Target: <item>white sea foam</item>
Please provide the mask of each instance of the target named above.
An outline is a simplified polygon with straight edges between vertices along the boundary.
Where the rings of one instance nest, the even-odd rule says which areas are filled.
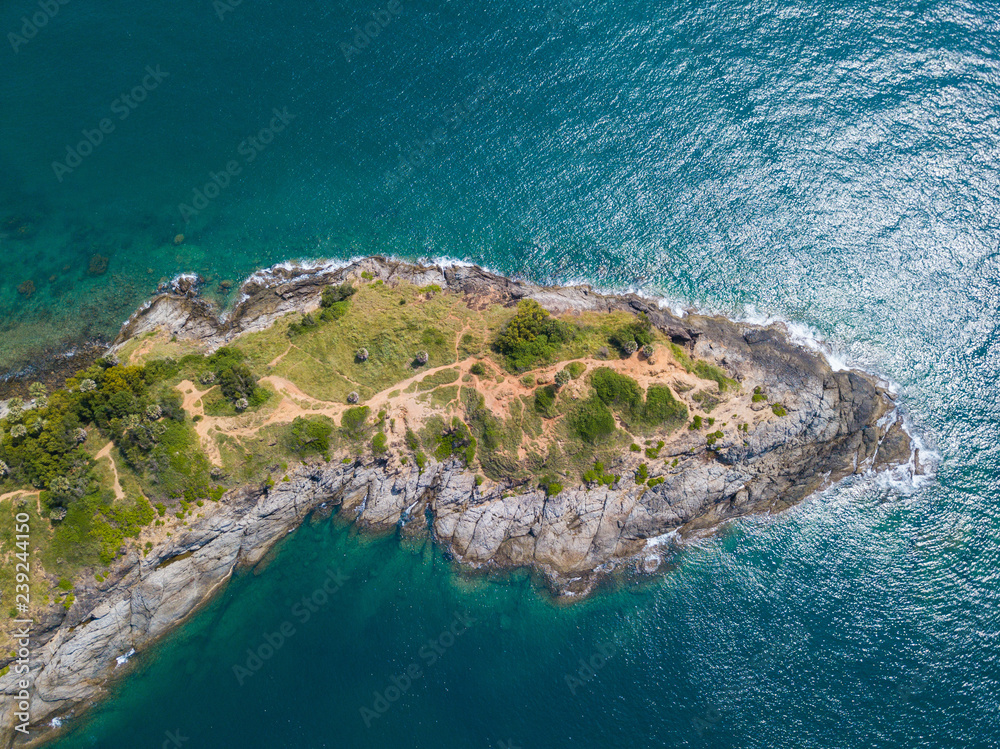
[[[116,658],[116,667],[119,667],[125,664],[131,657],[135,655],[136,651],[134,647],[124,654]]]

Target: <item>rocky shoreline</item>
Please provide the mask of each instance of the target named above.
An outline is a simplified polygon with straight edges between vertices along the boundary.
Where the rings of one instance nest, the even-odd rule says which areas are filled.
[[[555,496],[503,486],[478,487],[473,473],[456,463],[432,463],[424,471],[368,457],[348,464],[315,462],[291,471],[287,482],[230,491],[213,513],[149,551],[146,557],[134,550],[118,560],[103,583],[81,585],[73,609],[49,612],[31,631],[31,739],[13,731],[16,675],[0,676],[0,746],[33,746],[53,738],[52,718],[76,714],[103,695],[122,655],[146,648],[206,602],[237,568],[257,564],[276,543],[314,511],[338,509],[343,516],[371,530],[431,534],[459,563],[472,567],[531,567],[540,573],[556,595],[581,596],[615,569],[655,570],[662,561],[662,536],[708,533],[726,520],[754,513],[779,511],[850,475],[919,461],[891,395],[872,375],[855,371],[834,371],[820,355],[794,343],[782,326],[759,326],[696,314],[680,317],[634,295],[603,295],[588,287],[545,288],[500,277],[473,266],[418,266],[373,256],[347,265],[309,268],[282,265],[253,275],[241,288],[241,301],[225,316],[197,297],[194,283],[157,296],[131,317],[115,342],[115,348],[156,329],[215,348],[245,332],[264,329],[284,314],[315,308],[323,287],[363,271],[388,284],[404,279],[421,286],[435,284],[462,294],[473,308],[531,297],[553,312],[620,309],[646,313],[654,325],[692,354],[722,367],[738,379],[761,381],[788,410],[788,418],[770,422],[741,439],[706,450],[704,443],[684,447],[683,462],[656,487],[637,486],[628,476],[612,487],[567,489]]]

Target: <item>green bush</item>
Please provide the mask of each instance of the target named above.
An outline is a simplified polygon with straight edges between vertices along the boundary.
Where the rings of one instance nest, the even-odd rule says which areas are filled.
[[[341,430],[348,439],[355,441],[360,441],[364,439],[367,433],[366,424],[370,410],[368,406],[356,406],[347,409],[342,416],[341,425]]]
[[[631,415],[641,410],[642,398],[642,391],[637,382],[633,379],[607,367],[601,367],[594,370],[591,375],[591,383],[598,397],[605,404],[612,407],[621,412]]]
[[[555,408],[556,394],[557,392],[555,386],[549,385],[535,390],[534,407],[536,412],[548,418],[552,418],[556,415]]]
[[[324,289],[321,296],[320,306],[324,309],[330,309],[338,304],[346,302],[356,293],[356,290],[350,282],[344,282],[338,286],[329,286]]]
[[[408,427],[405,434],[405,443],[411,451],[417,451],[420,445],[418,436]]]
[[[647,480],[649,475],[647,467],[645,463],[639,465],[639,467],[636,473],[636,482],[639,484],[643,484]]]
[[[688,410],[686,406],[675,398],[669,387],[662,385],[651,385],[647,391],[642,421],[648,425],[657,425],[680,426],[687,420]]]
[[[703,424],[703,419],[700,415],[696,415],[692,420],[691,424],[689,426],[689,430],[694,431],[702,428]]]
[[[292,450],[301,455],[312,453],[324,453],[328,451],[330,446],[330,439],[333,429],[329,421],[318,419],[309,419],[302,417],[297,417],[292,423],[290,431],[290,445]]]
[[[291,323],[288,328],[287,332],[290,337],[297,336],[316,328],[319,324],[315,318],[310,314],[306,312],[298,323]]]
[[[639,313],[634,321],[624,326],[610,336],[610,341],[622,354],[633,353],[639,348],[653,342],[652,326],[645,313]]]
[[[688,414],[687,407],[675,398],[669,387],[662,385],[650,385],[644,401],[641,388],[635,380],[606,367],[602,367],[594,370],[591,376],[591,383],[598,397],[602,402],[618,411],[631,426],[679,426],[686,421]]]
[[[715,381],[718,385],[720,393],[730,388],[735,389],[739,387],[738,383],[734,380],[726,376],[725,371],[716,366],[703,361],[699,361],[694,364],[693,369],[694,374],[702,379]]]
[[[383,432],[378,432],[373,439],[372,444],[373,452],[377,455],[381,455],[386,453],[388,449],[388,440],[386,434]]]
[[[777,416],[782,417],[787,415],[787,409],[782,405],[775,402],[772,406],[772,412]]]
[[[586,365],[581,362],[571,362],[565,367],[573,379],[578,379],[586,370]]]
[[[571,339],[573,330],[567,325],[553,318],[535,300],[521,300],[514,316],[498,334],[493,343],[494,350],[506,357],[507,366],[513,371],[524,371],[530,369],[538,363],[552,359],[559,345]]]
[[[633,442],[630,446],[630,451],[635,452],[641,452],[642,448],[637,444]]]
[[[558,494],[563,491],[563,485],[557,482],[552,482],[547,484],[546,488],[545,488],[547,496],[554,496]]]
[[[486,370],[484,366],[481,362],[477,362],[470,366],[470,373],[477,376],[481,377],[486,375]]]
[[[614,417],[606,405],[599,398],[595,397],[582,402],[569,417],[570,426],[579,437],[590,443],[595,443],[614,433],[616,426]]]

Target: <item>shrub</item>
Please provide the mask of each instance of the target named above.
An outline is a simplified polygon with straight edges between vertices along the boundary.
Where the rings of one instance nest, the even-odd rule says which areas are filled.
[[[383,432],[379,431],[374,437],[372,443],[373,452],[377,455],[381,455],[386,453],[388,449],[388,442],[387,435]]]
[[[782,417],[787,415],[787,409],[781,404],[776,403],[772,405],[772,412],[777,416]]]
[[[556,416],[555,411],[556,389],[554,385],[549,385],[535,390],[534,408],[536,412],[548,418]]]
[[[317,327],[318,323],[312,315],[308,313],[305,313],[299,323],[294,323],[290,324],[287,331],[289,336],[295,336],[304,333],[313,328]]]
[[[425,467],[428,461],[427,456],[422,451],[415,454],[414,459],[419,471],[422,471]]]
[[[643,484],[648,478],[648,472],[647,465],[644,463],[639,465],[639,467],[636,473],[636,482],[639,484]]]
[[[657,478],[652,478],[648,480],[647,485],[651,488],[659,485],[665,482],[665,477],[655,477]]]
[[[578,379],[586,370],[586,365],[581,362],[570,362],[565,368],[573,379]]]
[[[297,417],[292,424],[290,435],[292,449],[299,454],[316,453],[323,453],[329,450],[332,427],[327,421],[318,419],[307,419],[303,417]]]
[[[345,302],[351,298],[357,291],[350,282],[345,282],[337,286],[329,286],[324,289],[321,296],[320,306],[324,309],[328,309],[332,308],[339,303]]]
[[[610,410],[600,399],[595,397],[581,403],[570,417],[569,422],[572,429],[584,440],[591,443],[595,443],[612,434],[616,428],[615,420]]]
[[[353,391],[348,394],[347,399],[347,403],[352,404],[358,404],[360,397],[357,391]]]
[[[630,451],[635,452],[641,452],[642,448],[637,444],[633,442],[630,446]]]
[[[764,394],[755,392],[752,397],[752,402],[755,403],[766,402],[768,397]]]
[[[693,373],[702,379],[715,381],[718,385],[720,393],[730,388],[738,388],[739,384],[734,380],[726,376],[725,371],[718,367],[703,361],[699,361],[693,364]]]
[[[700,415],[696,415],[689,426],[689,429],[693,431],[702,428],[703,424],[703,419]]]
[[[249,407],[249,400],[245,397],[240,397],[235,401],[233,405],[236,411],[241,412],[245,410]]]
[[[346,410],[342,417],[341,424],[341,428],[347,438],[357,441],[364,439],[366,430],[365,427],[370,410],[368,406],[355,406]]]
[[[685,422],[688,416],[688,410],[685,404],[675,398],[669,387],[655,384],[648,388],[643,414],[642,421],[649,425],[661,425],[680,426]]]
[[[558,345],[569,340],[572,336],[570,327],[554,318],[534,300],[522,300],[519,304],[516,313],[498,334],[493,343],[493,349],[506,357],[507,365],[512,371],[523,371],[531,369],[537,362],[550,360],[554,355]]]
[[[415,361],[420,366],[427,364],[429,360],[429,355],[427,351],[421,350],[416,354]]]
[[[361,348],[356,352],[355,356],[358,361],[363,362],[367,361],[369,358],[369,351],[365,348]]]
[[[545,488],[546,494],[548,496],[554,496],[558,494],[563,491],[563,485],[557,482],[552,482],[547,484]]]
[[[605,404],[628,413],[632,413],[638,410],[642,400],[642,391],[636,381],[607,367],[602,367],[594,370],[591,376],[591,383],[594,388],[598,398]]]
[[[95,391],[97,386],[95,380],[88,378],[84,378],[80,383],[79,388],[81,392],[86,393]]]
[[[408,448],[412,451],[416,451],[419,447],[419,439],[412,429],[407,428],[405,435],[405,442]]]
[[[638,347],[653,343],[652,326],[645,313],[639,313],[634,321],[626,325],[617,331],[611,336],[610,341],[618,350],[627,355],[634,354]]]
[[[481,377],[486,375],[486,370],[484,366],[481,362],[475,362],[470,368],[470,373],[477,376]]]
[[[565,368],[555,373],[554,379],[554,383],[556,387],[560,388],[569,383],[571,379],[571,375]]]
[[[647,359],[652,359],[654,354],[654,348],[652,344],[646,344],[642,346],[641,354]]]
[[[159,420],[163,415],[162,408],[158,405],[153,404],[148,406],[145,412],[148,419],[152,421]],[[84,433],[84,441],[86,438],[86,433]]]

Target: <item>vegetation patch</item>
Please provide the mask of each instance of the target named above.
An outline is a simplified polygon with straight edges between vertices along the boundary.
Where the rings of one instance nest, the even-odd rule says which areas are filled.
[[[513,372],[525,371],[532,368],[541,362],[548,362],[554,359],[558,346],[570,340],[573,336],[572,327],[554,318],[534,300],[523,300],[519,303],[517,311],[495,338],[493,345],[494,350],[505,358],[506,366]]]
[[[298,455],[303,456],[310,454],[326,454],[330,448],[330,439],[333,432],[333,426],[327,418],[311,418],[297,417],[292,423],[289,433],[289,439],[290,449]]]

